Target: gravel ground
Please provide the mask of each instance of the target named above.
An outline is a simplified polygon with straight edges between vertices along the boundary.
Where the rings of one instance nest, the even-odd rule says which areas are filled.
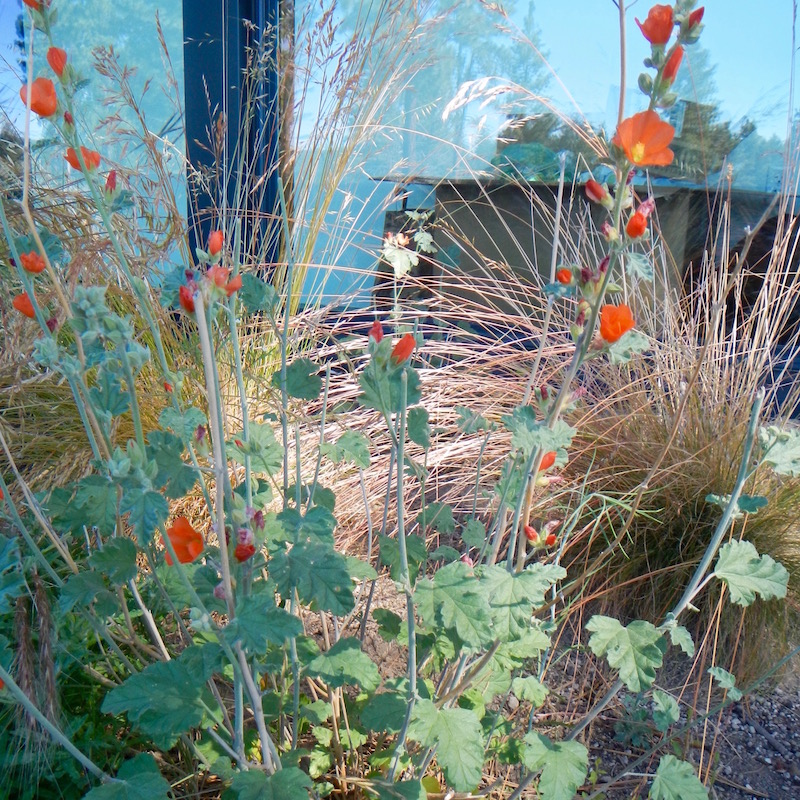
[[[631,798],[647,798],[650,782],[646,776],[654,773],[662,754],[671,753],[691,762],[697,769],[702,760],[705,773],[710,756],[712,777],[709,797],[723,800],[800,800],[800,661],[799,657],[790,665],[780,681],[762,694],[748,696],[707,721],[694,724],[673,744],[664,746],[654,755],[644,757],[660,739],[649,713],[642,712],[643,721],[627,726],[629,736],[624,742],[619,739],[620,721],[632,719],[625,706],[635,706],[636,697],[622,695],[603,712],[593,724],[586,744],[590,749],[590,766],[598,772],[596,791],[612,776],[622,779],[605,788],[604,800],[627,800]],[[576,695],[597,696],[607,685],[599,670],[584,653],[569,657],[570,666],[563,667],[563,683],[559,701],[543,708],[539,724],[546,723],[548,717],[558,718],[571,705]],[[680,726],[686,726],[686,709],[690,703],[689,692],[683,698]],[[631,743],[630,734],[642,738]],[[697,695],[706,697],[706,687]],[[580,682],[575,681],[576,674],[582,676]]]

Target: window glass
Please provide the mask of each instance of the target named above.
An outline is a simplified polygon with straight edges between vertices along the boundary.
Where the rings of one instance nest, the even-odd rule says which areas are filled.
[[[612,136],[617,124],[620,92],[620,22],[617,4],[609,0],[581,0],[568,4],[554,0],[510,0],[502,4],[435,0],[426,4],[368,4],[386,9],[385,28],[400,15],[416,29],[404,52],[409,68],[401,93],[388,92],[370,138],[350,164],[355,172],[338,202],[328,208],[330,232],[344,202],[350,210],[348,233],[351,248],[331,248],[327,234],[318,240],[313,260],[322,267],[308,287],[318,287],[326,266],[348,266],[336,276],[337,291],[373,286],[363,275],[376,267],[389,211],[399,209],[394,187],[429,188],[421,203],[432,207],[431,187],[444,180],[465,186],[511,176],[535,187],[557,181],[560,153],[567,153],[567,180],[581,181],[590,171],[603,178],[600,160],[587,140],[587,130]],[[740,0],[698,0],[705,8],[705,28],[697,44],[688,47],[673,87],[679,102],[663,114],[676,128],[674,164],[636,177],[642,189],[649,180],[666,214],[662,220],[666,238],[679,269],[705,244],[708,228],[706,189],[731,186],[738,192],[731,223],[733,241],[757,218],[775,191],[794,188],[793,159],[785,158],[793,143],[797,105],[791,97],[793,8],[791,0],[774,0],[757,11]],[[644,109],[647,101],[637,84],[649,48],[634,19],[645,20],[651,2],[625,3],[626,69],[623,93],[625,117]],[[367,48],[361,86],[388,85],[392,71],[385,58]],[[307,103],[298,121],[299,149],[321,146],[326,128],[314,128],[315,103]],[[338,7],[342,22],[336,36],[345,37],[356,27],[348,23],[368,6],[358,0],[343,0]],[[303,53],[310,78],[305,85],[309,98],[325,94],[323,70]],[[297,18],[313,18],[318,5],[297,0]],[[473,96],[471,102],[453,103],[453,99]],[[468,197],[468,189],[459,188],[456,197]],[[312,187],[306,208],[314,206]],[[369,294],[361,293],[361,302],[371,302]],[[439,188],[437,202],[447,192]]]
[[[78,110],[74,116],[83,142],[102,153],[104,167],[120,166],[142,194],[153,199],[157,215],[159,203],[170,202],[185,210],[183,125],[180,111],[183,101],[182,0],[90,0],[62,5],[53,33],[54,43],[68,53],[68,62],[85,82],[74,99]],[[25,110],[19,96],[19,87],[25,81],[29,67],[33,76],[53,76],[45,60],[47,44],[43,33],[36,31],[33,61],[29,66],[29,13],[23,5],[15,0],[0,4],[0,90],[6,135],[24,130]],[[32,150],[39,176],[50,174],[58,183],[75,178],[63,157],[64,145],[57,141],[51,126],[31,114]],[[162,168],[175,200],[160,194]]]

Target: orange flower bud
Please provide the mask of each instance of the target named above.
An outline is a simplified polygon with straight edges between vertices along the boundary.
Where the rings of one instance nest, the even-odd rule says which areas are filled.
[[[210,234],[208,242],[208,250],[210,255],[216,255],[221,251],[224,241],[224,235],[222,230],[215,230]]]
[[[182,308],[188,313],[195,313],[195,304],[192,290],[186,284],[179,287],[179,302]]]
[[[66,51],[57,47],[50,47],[47,52],[46,57],[47,60],[54,73],[60,78],[62,77],[68,60]]]
[[[30,107],[33,112],[42,117],[49,117],[56,113],[58,102],[55,87],[52,81],[47,78],[40,77],[34,80],[30,87]],[[20,89],[20,97],[23,103],[27,105],[29,92],[27,85],[23,85]]]
[[[42,11],[42,4],[40,0],[23,0],[24,4],[36,11]]]
[[[35,318],[35,311],[31,300],[27,293],[23,293],[13,297],[12,304],[15,309],[25,316],[32,319]]]
[[[46,263],[40,254],[34,251],[25,253],[21,253],[20,258],[23,268],[30,273],[37,274],[41,273],[46,267]]]
[[[405,362],[412,354],[416,346],[416,341],[412,333],[406,333],[394,347],[391,353],[391,360],[395,365],[399,365]]]
[[[87,170],[92,171],[98,168],[101,160],[100,154],[83,146],[80,149]],[[65,158],[69,164],[73,169],[80,170],[81,166],[75,149],[70,147],[67,151]]]
[[[633,328],[635,324],[631,310],[627,305],[621,304],[618,306],[608,304],[601,307],[600,324],[600,335],[607,343],[613,343],[622,337],[625,333]]]
[[[551,451],[544,454],[539,469],[541,472],[552,467],[555,462],[556,458],[556,452]]]
[[[586,183],[584,188],[588,199],[595,203],[604,203],[609,196],[607,188],[603,185],[593,179],[589,179]]]
[[[533,543],[537,543],[539,539],[538,533],[530,524],[526,524],[523,529],[526,537],[529,542]]]
[[[701,7],[691,12],[688,19],[688,26],[690,30],[696,26],[699,25],[703,18],[704,12],[704,7]]]
[[[368,332],[368,336],[374,339],[377,344],[382,340],[384,335],[382,327],[380,321],[376,319],[371,327]]]
[[[241,563],[249,559],[255,554],[256,550],[255,546],[251,543],[240,543],[235,546],[234,554],[235,558]]]
[[[551,533],[546,536],[545,541],[546,546],[552,546],[556,543],[557,537],[555,533]]]
[[[663,68],[662,75],[662,81],[667,84],[671,84],[675,79],[679,68],[681,64],[684,53],[683,46],[682,48],[679,44],[673,51]]]
[[[562,268],[557,271],[556,276],[556,280],[560,283],[564,285],[569,285],[572,283],[573,277],[572,271],[566,268]]]

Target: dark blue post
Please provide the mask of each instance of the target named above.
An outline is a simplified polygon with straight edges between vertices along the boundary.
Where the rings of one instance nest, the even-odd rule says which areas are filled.
[[[183,0],[185,103],[188,159],[194,169],[214,170],[217,163],[221,163],[223,141],[227,142],[228,159],[233,159],[240,134],[239,118],[246,64],[246,48],[262,49],[275,55],[271,62],[277,63],[277,31],[279,0],[225,0],[224,5],[217,0]],[[252,234],[267,236],[275,226],[266,221],[276,208],[278,164],[278,77],[276,69],[265,70],[256,94],[260,99],[253,109],[254,118],[249,141],[238,144],[249,149],[247,157],[259,176],[267,176],[258,207],[249,209],[260,221],[255,227],[249,219],[245,227]],[[231,208],[235,180],[221,177],[219,185],[212,189],[218,196],[212,197],[200,193],[190,184],[188,216],[191,249],[205,244],[212,225],[217,223],[212,218],[214,206],[220,207],[225,200]],[[274,260],[275,246],[267,253],[267,260]],[[229,163],[228,169],[236,169],[236,163]]]

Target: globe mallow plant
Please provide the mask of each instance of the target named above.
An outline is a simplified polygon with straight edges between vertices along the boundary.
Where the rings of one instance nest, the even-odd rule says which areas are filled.
[[[692,655],[695,643],[682,621],[706,586],[716,580],[736,605],[786,596],[787,570],[747,542],[728,538],[735,517],[756,512],[764,500],[743,493],[756,464],[786,475],[800,472],[800,435],[758,425],[762,395],[755,397],[737,479],[723,497],[718,525],[680,600],[662,620],[629,622],[595,614],[586,625],[589,649],[617,675],[608,692],[560,735],[526,715],[507,715],[501,699],[512,693],[534,711],[548,701],[540,666],[552,646],[556,605],[568,574],[558,562],[573,530],[565,520],[537,526],[529,514],[533,497],[550,491],[568,458],[576,430],[563,418],[575,401],[575,377],[590,358],[629,363],[649,347],[629,305],[619,301],[618,277],[650,233],[653,200],[635,198],[630,182],[637,169],[671,163],[673,130],[657,113],[675,101],[669,90],[685,45],[700,36],[702,13],[691,0],[653,7],[640,28],[653,49],[639,85],[650,100],[648,110],[620,120],[609,147],[610,184],[587,180],[585,194],[608,214],[601,230],[606,252],[595,266],[562,266],[544,291],[570,309],[572,347],[554,388],[540,387],[501,421],[510,436],[510,451],[496,487],[492,517],[455,519],[450,509],[431,503],[407,508],[408,489],[424,472],[415,455],[430,448],[432,434],[420,370],[427,346],[420,332],[399,318],[390,336],[379,319],[362,335],[363,351],[354,373],[358,406],[382,419],[393,451],[388,483],[397,513],[376,539],[370,522],[367,533],[397,591],[397,610],[371,607],[364,586],[378,578],[374,564],[337,548],[336,490],[318,482],[322,459],[368,471],[371,442],[339,415],[340,436],[333,440],[327,424],[330,365],[322,366],[290,336],[294,260],[289,236],[285,242],[287,278],[278,289],[238,264],[238,228],[220,224],[185,267],[174,297],[163,297],[132,270],[113,223],[122,189],[76,125],[80,83],[69,67],[69,52],[57,46],[56,3],[26,1],[31,22],[47,39],[49,74],[28,82],[20,94],[30,112],[48,119],[96,206],[96,225],[111,243],[115,276],[135,298],[142,326],[110,307],[106,285],[70,285],[48,249],[46,231],[12,226],[2,199],[0,217],[18,283],[13,307],[40,331],[33,354],[39,369],[63,378],[72,393],[94,457],[81,478],[42,498],[12,469],[0,475],[0,510],[10,533],[1,537],[0,666],[3,700],[20,708],[83,768],[82,786],[90,800],[175,797],[190,776],[207,772],[223,783],[225,798],[339,796],[422,799],[483,788],[488,763],[513,768],[512,800],[532,786],[547,800],[569,800],[588,779],[589,753],[580,735],[622,689],[651,693],[668,647]],[[9,635],[11,610],[33,574],[40,575],[61,613],[56,635],[65,649],[77,630],[92,630],[98,647],[81,649],[102,697],[100,711],[137,753],[123,760],[80,748],[58,718],[45,714],[19,681]],[[273,388],[269,413],[252,414],[238,348],[240,324],[255,315],[268,321],[281,343],[280,368],[263,378]],[[158,303],[170,302],[194,345],[205,384],[204,398],[191,398],[163,345]],[[648,790],[654,799],[708,797],[690,763],[663,754]],[[362,644],[367,622],[406,656],[402,675],[386,678]],[[159,374],[166,404],[156,428],[145,430],[141,408],[152,399],[139,389],[144,370]],[[232,356],[240,423],[225,413],[220,392],[220,352]],[[310,464],[296,456],[299,427],[317,421],[320,443]],[[452,533],[451,544],[430,552],[424,535],[429,529]],[[177,508],[188,494],[202,498],[202,510],[190,518]],[[491,431],[491,424],[477,412],[464,414],[463,427]],[[678,721],[678,705],[663,700],[666,737]],[[132,419],[133,437],[118,442],[115,424],[123,417]],[[172,759],[185,773],[169,782],[159,766]],[[307,635],[313,619],[321,635]]]

